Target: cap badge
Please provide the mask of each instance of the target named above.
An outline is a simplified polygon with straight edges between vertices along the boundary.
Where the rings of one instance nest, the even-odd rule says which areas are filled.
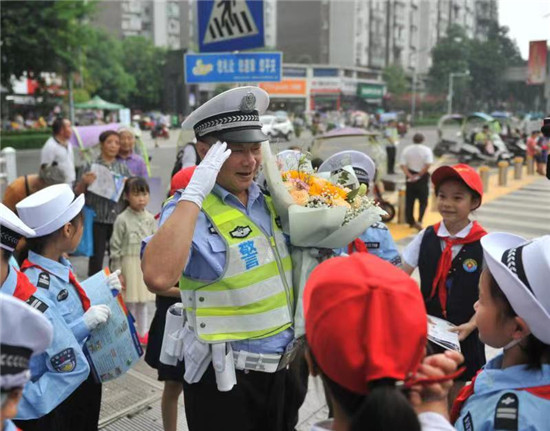
[[[256,101],[256,98],[253,93],[249,92],[242,98],[240,106],[240,110],[244,113],[250,113],[254,110]]]

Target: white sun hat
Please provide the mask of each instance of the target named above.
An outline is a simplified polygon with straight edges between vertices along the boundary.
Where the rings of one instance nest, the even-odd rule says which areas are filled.
[[[480,239],[486,261],[491,273],[518,316],[524,319],[532,333],[535,337],[546,344],[550,344],[550,234],[530,241],[518,236],[506,233],[491,233]]]
[[[83,207],[85,202],[84,193],[76,198],[70,186],[66,184],[58,184],[47,187],[29,196],[16,204],[16,208],[21,220],[35,231],[37,237],[45,236],[57,230],[70,221],[79,214]]]
[[[7,207],[3,204],[0,203],[0,228],[1,238],[0,247],[12,252],[13,252],[20,238],[23,237],[30,238],[35,236],[35,232],[24,223]]]
[[[374,180],[376,168],[373,160],[367,155],[359,151],[351,150],[345,150],[337,153],[331,156],[320,165],[318,172],[330,172],[342,169],[346,166],[351,166],[355,172],[356,177],[360,182],[369,184]]]

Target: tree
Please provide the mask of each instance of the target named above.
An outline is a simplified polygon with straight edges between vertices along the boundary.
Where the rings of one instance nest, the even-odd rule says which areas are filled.
[[[404,94],[408,90],[408,85],[406,76],[405,72],[401,66],[393,64],[393,65],[388,66],[384,69],[382,74],[383,78],[387,85],[388,91],[390,93],[397,96]]]
[[[80,47],[84,44],[87,37],[87,27],[81,23],[95,9],[95,1],[82,2],[78,0],[46,1],[19,1],[2,2],[1,13],[1,41],[2,45],[1,64],[1,83],[10,88],[10,79],[12,75],[18,78],[26,72],[38,79],[40,72],[56,72],[64,74],[78,69],[80,60],[79,53]]]
[[[128,101],[128,105],[134,108],[139,108],[143,110],[148,110],[156,108],[160,105],[164,86],[163,69],[166,59],[166,50],[161,48],[156,47],[152,41],[143,37],[130,37],[122,40],[122,64],[127,74],[133,77],[135,84],[134,90],[130,91]]]

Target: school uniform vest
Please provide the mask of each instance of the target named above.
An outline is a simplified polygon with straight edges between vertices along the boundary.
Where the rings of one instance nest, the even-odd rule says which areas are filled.
[[[482,267],[483,255],[481,244],[477,242],[463,245],[459,253],[453,260],[448,274],[447,283],[448,292],[447,299],[447,320],[455,324],[462,324],[469,320],[474,314],[473,304],[478,300],[478,285]],[[437,269],[439,259],[442,253],[440,239],[435,232],[434,227],[430,225],[425,232],[421,244],[418,264],[421,281],[421,288],[428,314],[438,317],[443,317],[438,295],[430,298],[433,282]]]
[[[294,312],[294,301],[291,281],[292,263],[282,232],[276,222],[274,209],[270,199],[266,197],[272,223],[272,236],[268,236],[250,219],[242,212],[226,204],[214,194],[209,194],[204,201],[202,210],[211,222],[213,227],[224,241],[226,248],[226,261],[224,271],[217,280],[205,281],[182,276],[180,280],[180,291],[189,324],[194,330],[198,338],[205,342],[214,343],[260,338],[277,334],[291,326]]]

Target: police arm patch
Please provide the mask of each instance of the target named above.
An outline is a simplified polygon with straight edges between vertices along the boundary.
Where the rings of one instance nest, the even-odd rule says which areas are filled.
[[[73,348],[68,348],[54,355],[50,360],[51,365],[57,372],[64,373],[70,372],[74,370],[76,366],[76,356]]]

